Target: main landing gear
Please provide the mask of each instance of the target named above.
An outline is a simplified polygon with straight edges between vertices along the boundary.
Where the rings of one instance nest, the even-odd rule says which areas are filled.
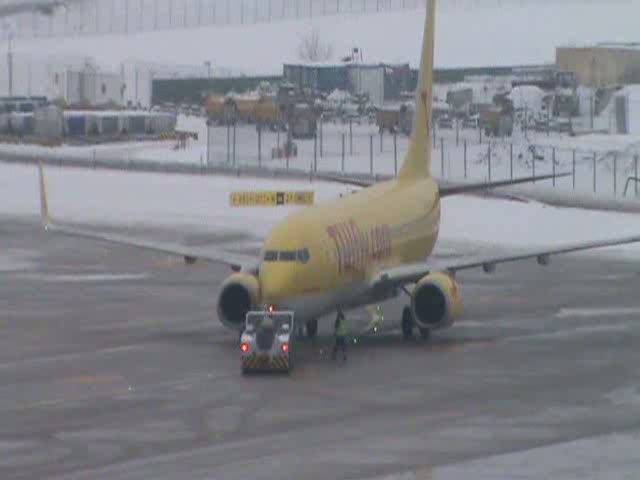
[[[431,335],[431,331],[429,329],[420,327],[416,324],[414,320],[412,311],[410,306],[406,306],[403,310],[402,317],[402,331],[403,339],[408,341],[412,339],[414,327],[418,329],[420,336],[423,341],[428,341]],[[407,296],[411,297],[410,292],[405,288],[402,289],[407,295]]]
[[[402,333],[404,340],[408,340],[412,339],[414,327],[418,329],[420,336],[423,341],[428,341],[430,338],[431,332],[429,329],[420,327],[416,325],[410,307],[406,306],[403,310],[402,317]]]

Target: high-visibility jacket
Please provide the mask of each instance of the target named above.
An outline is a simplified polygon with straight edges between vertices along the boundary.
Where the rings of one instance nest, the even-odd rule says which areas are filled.
[[[347,322],[344,318],[339,320],[337,329],[336,330],[336,336],[341,337],[346,337],[348,333],[348,326]]]

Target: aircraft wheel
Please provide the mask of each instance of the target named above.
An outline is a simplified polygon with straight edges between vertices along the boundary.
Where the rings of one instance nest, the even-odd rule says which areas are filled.
[[[431,334],[431,330],[427,328],[421,328],[419,329],[421,338],[424,341],[428,341],[430,338]]]
[[[314,320],[309,320],[306,324],[306,330],[308,338],[312,339],[316,338],[318,329],[318,323],[317,319],[312,319]]]
[[[413,331],[414,323],[412,313],[410,307],[406,307],[403,309],[402,320],[402,329],[403,339],[407,340],[411,339],[413,335]]]

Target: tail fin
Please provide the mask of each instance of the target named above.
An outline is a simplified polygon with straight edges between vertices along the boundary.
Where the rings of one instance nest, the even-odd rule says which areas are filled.
[[[429,139],[432,132],[433,71],[434,63],[435,26],[436,0],[428,0],[420,68],[415,100],[415,110],[412,133],[408,151],[398,177],[401,180],[411,180],[428,177],[431,169],[431,151]]]

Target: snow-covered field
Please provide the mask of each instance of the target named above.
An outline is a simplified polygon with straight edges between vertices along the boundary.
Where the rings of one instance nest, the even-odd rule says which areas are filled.
[[[251,232],[258,240],[266,235],[272,225],[295,208],[229,208],[229,194],[233,191],[252,189],[313,189],[319,201],[334,197],[348,190],[342,186],[318,182],[242,179],[230,177],[205,177],[159,174],[95,171],[80,169],[45,168],[52,213],[59,219],[96,224],[137,227],[144,226],[186,232]],[[525,203],[460,196],[444,199],[440,248],[446,248],[448,242],[472,247],[513,249],[626,235],[640,233],[637,219],[631,215],[546,207],[535,203]],[[37,171],[34,167],[0,164],[0,214],[36,217],[39,211]],[[616,254],[625,253],[635,256],[640,252],[640,248],[629,246],[606,250]]]

